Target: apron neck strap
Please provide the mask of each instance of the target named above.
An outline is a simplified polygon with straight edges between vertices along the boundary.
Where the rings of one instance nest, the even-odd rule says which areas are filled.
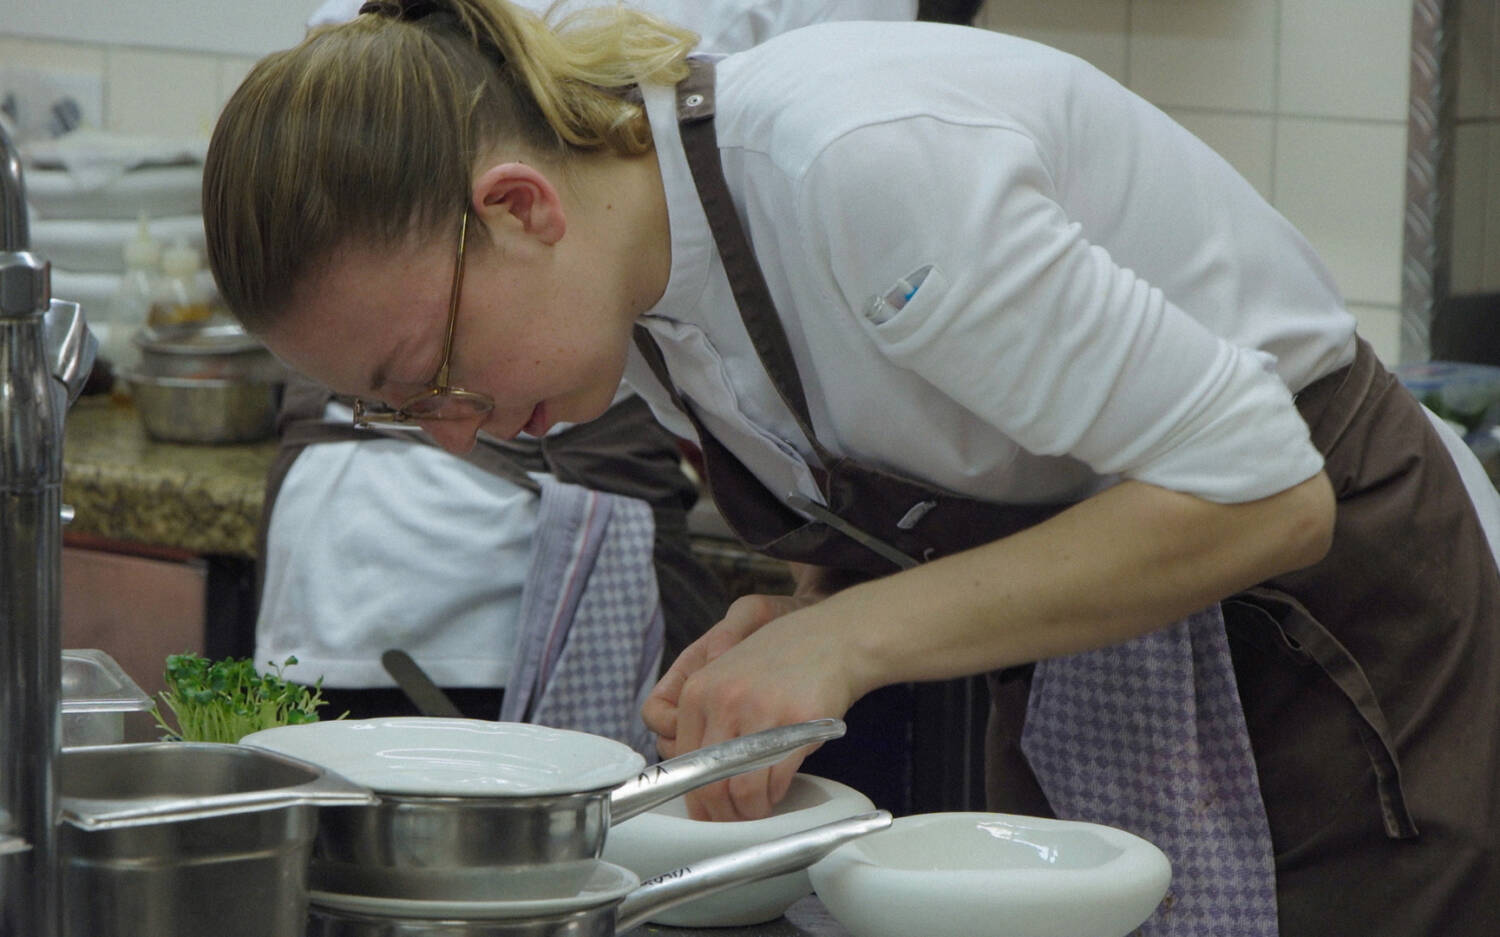
[[[678,116],[682,143],[689,168],[742,319],[757,354],[770,379],[824,466],[830,463],[831,455],[818,441],[813,431],[806,396],[786,333],[762,271],[739,216],[724,175],[714,125],[715,103],[714,63],[710,60],[689,59],[690,75],[677,86]]]

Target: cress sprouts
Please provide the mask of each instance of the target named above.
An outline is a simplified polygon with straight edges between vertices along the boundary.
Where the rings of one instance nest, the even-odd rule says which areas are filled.
[[[295,656],[261,674],[249,658],[211,661],[194,653],[172,654],[166,659],[165,678],[167,688],[158,695],[174,715],[177,727],[169,726],[157,704],[151,710],[158,726],[173,740],[233,743],[255,731],[276,726],[318,722],[317,708],[327,704],[321,695],[321,677],[311,686],[290,682],[282,676],[284,668],[298,663]]]

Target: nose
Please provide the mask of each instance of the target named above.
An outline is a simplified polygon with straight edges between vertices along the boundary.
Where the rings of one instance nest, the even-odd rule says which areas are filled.
[[[469,419],[424,420],[421,424],[422,428],[441,448],[455,455],[463,455],[471,451],[475,444],[478,430],[482,420],[481,416]]]

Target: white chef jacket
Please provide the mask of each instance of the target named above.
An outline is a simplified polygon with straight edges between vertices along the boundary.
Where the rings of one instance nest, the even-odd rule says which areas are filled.
[[[984,30],[929,24],[837,23],[795,31],[718,62],[715,124],[726,177],[786,329],[819,441],[838,454],[977,498],[1018,503],[1067,502],[1129,477],[1221,502],[1253,500],[1286,489],[1317,473],[1322,463],[1289,392],[1353,360],[1355,323],[1332,280],[1303,237],[1214,152],[1150,105],[1078,58],[1034,43]],[[713,431],[777,496],[793,490],[818,499],[805,465],[812,452],[764,374],[737,313],[680,147],[673,88],[644,90],[668,199],[673,261],[666,293],[645,318],[673,377]],[[626,377],[675,432],[693,432],[634,350]]]

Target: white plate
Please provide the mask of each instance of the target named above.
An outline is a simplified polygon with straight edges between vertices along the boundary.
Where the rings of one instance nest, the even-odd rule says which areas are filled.
[[[598,859],[576,863],[565,863],[549,869],[502,873],[496,876],[492,887],[475,888],[473,882],[462,883],[465,890],[489,892],[487,898],[472,900],[441,900],[395,897],[379,897],[310,890],[309,902],[337,911],[381,917],[477,921],[511,920],[564,914],[590,909],[621,900],[640,885],[640,879],[627,869]]]
[[[852,788],[825,778],[797,773],[787,793],[767,818],[747,821],[697,821],[689,818],[682,796],[611,827],[604,846],[603,858],[629,868],[645,879],[727,853],[875,809],[868,797]],[[813,891],[806,870],[801,870],[738,886],[659,911],[650,918],[653,923],[691,928],[745,926],[767,922],[781,916],[791,905]]]
[[[324,767],[378,793],[442,796],[531,796],[614,789],[636,775],[646,766],[642,756],[626,745],[600,736],[527,724],[408,716],[404,718],[329,721],[265,730],[246,736],[241,743],[268,749]]]
[[[809,869],[812,885],[828,910],[854,937],[972,937],[1002,933],[1010,937],[1124,937],[1152,915],[1166,891],[1171,873],[1169,861],[1156,846],[1127,832],[1102,825],[991,813],[930,813],[897,818],[889,828],[843,845]]]

